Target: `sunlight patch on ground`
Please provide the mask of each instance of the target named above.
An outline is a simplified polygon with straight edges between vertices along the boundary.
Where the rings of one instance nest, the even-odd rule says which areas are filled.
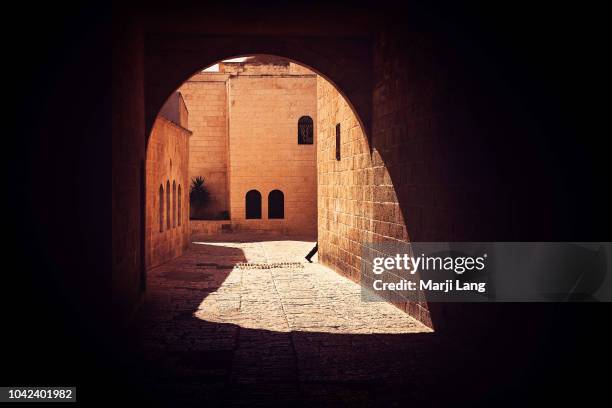
[[[234,324],[244,328],[284,332],[295,331],[351,334],[384,333],[417,333],[432,332],[430,329],[387,302],[362,302],[359,285],[321,265],[304,263],[300,268],[287,268],[253,269],[234,267],[219,287],[205,297],[193,315],[201,320],[217,323]],[[263,263],[262,257],[269,259],[287,258],[288,253],[302,253],[312,244],[295,241],[279,241],[275,242],[258,243],[259,248],[246,248],[247,252],[260,254],[259,259],[250,259],[249,262]]]

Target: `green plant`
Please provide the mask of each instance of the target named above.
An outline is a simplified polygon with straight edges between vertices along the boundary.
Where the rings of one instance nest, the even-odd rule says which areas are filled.
[[[205,184],[204,177],[199,176],[194,178],[191,183],[189,196],[191,205],[198,207],[202,207],[208,203],[210,199],[210,194]]]

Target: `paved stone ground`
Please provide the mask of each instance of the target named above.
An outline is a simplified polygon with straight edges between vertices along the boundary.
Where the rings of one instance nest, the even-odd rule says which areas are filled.
[[[216,403],[223,405],[329,405],[346,404],[366,406],[400,400],[408,395],[415,401],[424,394],[420,389],[435,382],[437,358],[429,358],[428,353],[439,352],[435,335],[424,325],[387,303],[361,302],[359,285],[316,263],[309,264],[302,258],[315,244],[309,239],[280,240],[263,236],[225,234],[214,238],[194,237],[191,247],[184,255],[149,272],[147,296],[137,319],[141,348],[147,363],[143,375],[151,399],[164,400],[173,405],[202,405]],[[266,269],[239,266],[243,263],[274,265],[283,262],[295,263]]]

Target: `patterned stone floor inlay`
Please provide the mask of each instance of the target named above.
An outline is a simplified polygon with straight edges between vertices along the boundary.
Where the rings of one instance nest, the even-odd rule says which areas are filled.
[[[286,268],[303,268],[304,264],[297,262],[275,262],[271,263],[240,263],[236,265],[237,268],[242,269],[263,269]]]

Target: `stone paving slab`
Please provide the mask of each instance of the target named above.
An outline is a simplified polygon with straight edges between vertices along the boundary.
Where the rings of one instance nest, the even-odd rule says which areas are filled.
[[[224,279],[214,295],[203,298],[194,315],[198,318],[208,322],[234,323],[246,328],[283,331],[308,331],[342,333],[407,333],[430,332],[428,328],[395,307],[386,303],[361,302],[359,285],[319,264],[306,262],[302,257],[315,245],[313,241],[283,240],[240,243],[225,243],[226,247],[242,250],[247,263],[300,262],[303,266],[299,268],[245,269],[234,267],[228,274],[224,271],[217,271],[216,283]],[[212,247],[205,250],[207,257],[214,258],[215,248],[222,252],[223,244],[215,241]],[[228,311],[233,309],[239,312],[228,316]]]
[[[149,271],[147,296],[137,320],[143,351],[155,370],[151,370],[150,384],[165,383],[160,392],[183,392],[181,399],[202,398],[202,389],[222,389],[237,406],[245,393],[286,402],[304,398],[306,393],[316,399],[335,383],[350,383],[402,377],[406,374],[406,365],[420,351],[412,346],[423,336],[431,336],[430,329],[390,304],[361,301],[359,285],[319,264],[306,262],[303,257],[314,245],[314,241],[305,239],[276,239],[268,237],[234,237],[224,234],[215,239],[195,237],[188,251],[180,257]],[[254,269],[235,267],[240,263],[269,263],[274,262],[299,262],[301,266]]]

